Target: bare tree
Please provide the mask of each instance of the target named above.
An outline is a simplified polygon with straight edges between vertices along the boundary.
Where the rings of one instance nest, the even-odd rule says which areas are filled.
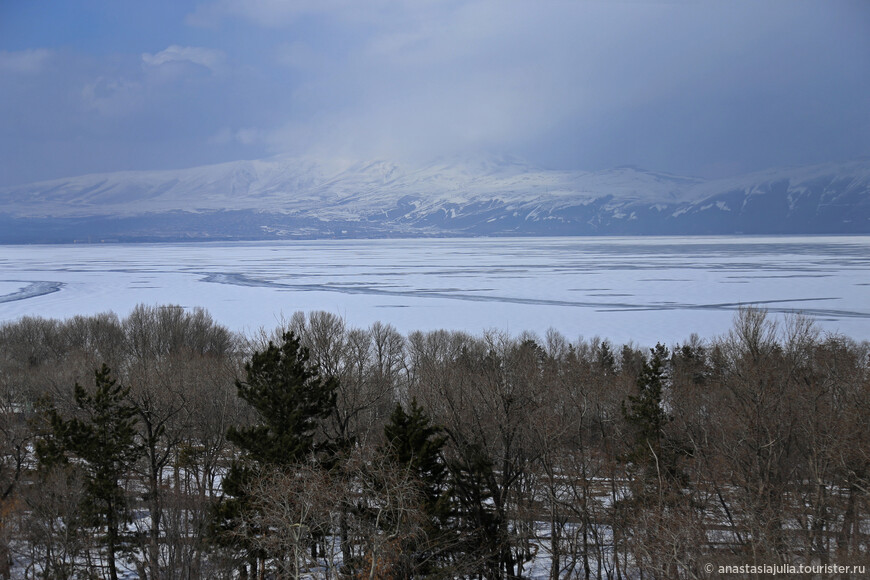
[[[330,531],[331,525],[331,509],[334,505],[334,495],[328,473],[321,469],[302,465],[292,471],[263,468],[262,473],[252,479],[245,488],[253,508],[244,512],[240,526],[233,531],[251,541],[261,553],[277,555],[275,567],[280,577],[298,579],[309,573],[310,569],[318,565],[317,559],[311,556],[312,546]],[[259,530],[258,534],[250,534],[249,529]]]
[[[80,508],[85,496],[85,482],[82,473],[73,466],[59,466],[40,473],[22,492],[25,509],[19,512],[19,537],[24,541],[18,548],[23,559],[27,562],[26,571],[27,577],[40,577],[68,580],[93,571],[87,564],[93,561],[89,554],[93,547],[90,535],[87,531],[84,515]]]

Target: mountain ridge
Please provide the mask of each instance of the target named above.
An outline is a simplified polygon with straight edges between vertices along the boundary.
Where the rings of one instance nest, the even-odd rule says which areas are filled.
[[[385,160],[325,160],[302,157],[278,156],[260,160],[237,161],[186,169],[93,174],[0,188],[0,243],[67,242],[92,238],[125,241],[347,237],[522,235],[625,235],[870,233],[870,159],[766,170],[724,179],[707,180],[626,166],[596,172],[541,169],[514,158],[444,159],[425,165],[405,165]]]

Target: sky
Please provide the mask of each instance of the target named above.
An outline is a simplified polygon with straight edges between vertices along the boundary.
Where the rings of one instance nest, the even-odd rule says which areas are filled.
[[[773,167],[849,160],[870,154],[870,3],[865,0],[644,0],[149,0],[0,0],[0,186],[99,172],[177,168],[278,155],[423,163],[450,156],[511,155],[544,168],[596,170],[625,165],[705,177],[722,177]]]

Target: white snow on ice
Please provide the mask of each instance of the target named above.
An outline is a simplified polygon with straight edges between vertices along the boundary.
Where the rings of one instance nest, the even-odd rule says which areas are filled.
[[[365,327],[377,320],[395,325],[402,332],[443,328],[479,333],[487,329],[544,334],[551,327],[572,339],[595,336],[642,345],[683,341],[693,332],[707,338],[728,332],[739,304],[754,304],[774,313],[803,312],[813,317],[821,329],[861,340],[870,339],[870,236],[818,237],[497,238],[257,242],[235,243],[0,246],[0,322],[28,315],[62,318],[111,310],[123,317],[138,303],[205,307],[217,321],[242,332],[273,328],[295,311],[325,310],[343,316],[350,325]]]

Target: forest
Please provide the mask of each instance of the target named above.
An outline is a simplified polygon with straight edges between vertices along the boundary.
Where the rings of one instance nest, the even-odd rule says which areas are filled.
[[[28,316],[0,326],[0,578],[90,579],[477,578],[692,579],[714,577],[722,565],[870,565],[870,344],[816,330],[810,319],[799,315],[776,318],[757,308],[740,309],[728,334],[647,348],[595,338],[571,340],[554,331],[544,335],[439,331],[400,333],[387,323],[354,329],[333,313],[298,312],[275,329],[244,336],[229,331],[202,309],[140,305],[123,318],[111,313],[57,320]]]

